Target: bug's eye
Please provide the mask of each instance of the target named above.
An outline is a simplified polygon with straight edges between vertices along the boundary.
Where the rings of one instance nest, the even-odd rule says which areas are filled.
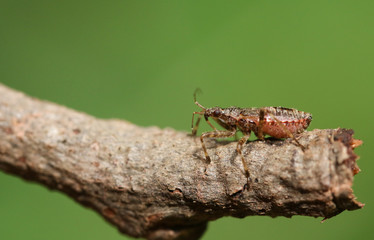
[[[217,109],[213,112],[214,117],[215,115],[216,117],[221,115],[221,111]]]

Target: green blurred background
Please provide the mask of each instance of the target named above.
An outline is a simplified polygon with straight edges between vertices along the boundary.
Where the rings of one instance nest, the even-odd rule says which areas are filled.
[[[142,126],[170,127],[183,131],[190,131],[191,112],[196,110],[192,95],[197,86],[205,92],[197,97],[204,106],[286,106],[313,113],[313,121],[310,128],[354,128],[356,137],[365,141],[356,151],[361,157],[358,163],[363,171],[355,177],[354,190],[359,200],[367,204],[363,210],[345,212],[322,224],[319,219],[298,216],[291,218],[249,217],[244,219],[224,218],[211,223],[203,239],[374,239],[373,178],[373,147],[374,33],[374,1],[224,1],[82,1],[78,0],[52,1],[8,1],[0,0],[0,82],[33,96],[55,102],[103,118],[122,118]],[[121,235],[94,212],[78,205],[66,196],[0,172],[0,239],[132,239]]]

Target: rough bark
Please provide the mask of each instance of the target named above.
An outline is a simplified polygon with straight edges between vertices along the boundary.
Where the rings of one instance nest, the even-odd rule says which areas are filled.
[[[253,215],[283,216],[288,217],[296,215],[330,218],[345,210],[361,209],[364,205],[356,201],[351,188],[354,175],[358,170],[356,163],[357,156],[351,150],[361,142],[352,138],[353,131],[341,129],[312,130],[299,135],[299,140],[306,148],[305,153],[289,139],[281,140],[251,141],[244,146],[243,152],[250,170],[250,185],[247,186],[240,159],[236,151],[236,142],[224,142],[208,141],[208,150],[213,162],[209,164],[205,163],[199,139],[171,129],[160,129],[156,127],[143,128],[121,120],[103,120],[51,103],[32,98],[4,86],[0,84],[0,169],[28,180],[39,182],[51,189],[62,191],[83,205],[92,208],[113,224],[122,232],[131,236],[152,239],[198,239],[204,232],[207,222],[225,216],[243,217]]]

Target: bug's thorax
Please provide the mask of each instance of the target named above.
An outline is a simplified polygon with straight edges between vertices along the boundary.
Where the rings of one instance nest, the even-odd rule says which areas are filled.
[[[238,117],[240,114],[239,112],[232,108],[226,108],[214,107],[212,108],[207,108],[205,111],[204,117],[207,118],[211,117],[213,119],[220,125],[226,129],[230,129],[235,128],[236,124],[237,126],[237,121]]]

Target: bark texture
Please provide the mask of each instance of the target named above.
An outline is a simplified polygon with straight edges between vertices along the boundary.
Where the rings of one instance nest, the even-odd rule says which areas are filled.
[[[288,217],[295,215],[330,218],[345,210],[361,209],[364,205],[356,201],[351,188],[354,176],[359,170],[356,164],[357,157],[352,149],[360,144],[360,140],[353,140],[353,130],[337,129],[315,130],[301,134],[298,139],[306,148],[305,153],[289,139],[281,140],[251,141],[242,148],[250,170],[250,183],[248,187],[241,161],[236,151],[236,142],[225,142],[207,141],[208,151],[212,159],[210,165],[205,162],[199,139],[171,129],[160,129],[156,127],[143,128],[121,120],[103,120],[48,102],[29,97],[0,84],[0,170],[46,185],[50,189],[62,191],[83,205],[92,208],[113,224],[122,232],[131,236],[152,239],[198,239],[204,232],[207,222],[225,216],[243,217],[253,215],[283,216]]]

